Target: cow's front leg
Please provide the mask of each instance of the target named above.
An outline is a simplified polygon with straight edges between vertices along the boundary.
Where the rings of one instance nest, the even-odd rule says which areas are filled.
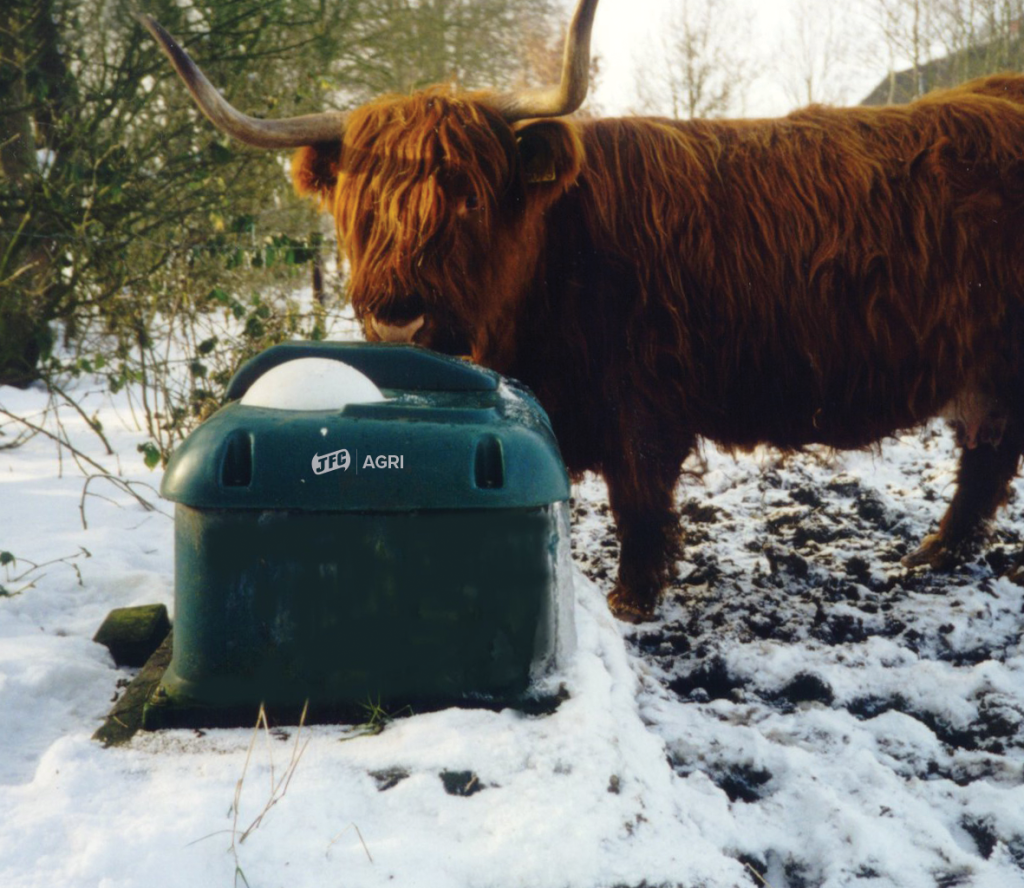
[[[608,599],[611,610],[618,618],[631,622],[641,622],[653,618],[661,595],[676,561],[679,549],[679,516],[675,507],[674,490],[685,454],[658,456],[639,450],[620,464],[605,470],[610,505],[615,518],[620,547],[620,562],[617,582]]]
[[[621,549],[618,579],[607,600],[614,615],[627,622],[642,622],[653,618],[678,547],[678,515],[670,509],[662,513],[648,512],[644,514],[615,512]]]
[[[903,558],[902,562],[905,567],[927,566],[938,569],[947,568],[957,561],[966,545],[971,541],[1006,500],[1010,483],[1016,474],[1024,447],[1024,431],[1020,422],[1010,421],[997,443],[985,442],[961,451],[955,493],[936,533],[926,536],[917,550]]]

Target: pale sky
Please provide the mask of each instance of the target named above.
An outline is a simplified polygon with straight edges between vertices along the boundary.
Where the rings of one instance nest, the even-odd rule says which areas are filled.
[[[592,49],[602,57],[603,75],[595,96],[606,114],[628,113],[634,101],[634,58],[652,54],[657,47],[659,27],[667,10],[680,0],[601,0],[596,15]],[[743,46],[757,55],[756,66],[761,75],[749,91],[744,116],[778,115],[802,103],[790,98],[781,84],[793,65],[783,56],[794,51],[796,27],[794,9],[801,0],[732,0],[748,9],[750,38],[743,41]],[[803,0],[820,25],[830,14],[834,17],[835,31],[854,48],[861,61],[853,60],[840,76],[847,85],[843,103],[858,103],[887,73],[882,50],[872,51],[871,33],[874,27],[855,0]],[[571,7],[574,0],[563,0]]]

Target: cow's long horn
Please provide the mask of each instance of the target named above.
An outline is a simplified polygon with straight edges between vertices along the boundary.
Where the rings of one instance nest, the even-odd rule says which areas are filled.
[[[570,114],[582,104],[587,95],[590,61],[590,41],[593,22],[598,0],[580,0],[567,34],[563,57],[561,80],[559,84],[543,88],[521,90],[499,94],[491,101],[508,122],[534,117],[551,117]]]
[[[345,115],[340,112],[327,112],[275,120],[262,120],[241,113],[226,101],[187,54],[156,20],[146,14],[137,14],[138,20],[155,38],[191,93],[199,107],[217,128],[242,142],[256,147],[270,149],[283,149],[339,140],[343,134]]]

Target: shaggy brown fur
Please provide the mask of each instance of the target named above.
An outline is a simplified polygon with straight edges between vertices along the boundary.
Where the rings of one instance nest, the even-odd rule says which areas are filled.
[[[982,80],[899,107],[840,109],[812,107],[777,120],[682,122],[656,119],[550,120],[510,126],[488,107],[486,95],[453,96],[444,90],[381,100],[354,113],[342,143],[301,149],[294,163],[296,185],[332,211],[352,267],[352,301],[373,335],[371,319],[396,324],[424,315],[417,342],[461,353],[530,384],[551,416],[570,471],[596,470],[607,479],[622,545],[620,577],[611,602],[623,615],[651,614],[674,554],[677,526],[672,493],[683,461],[700,436],[737,449],[764,443],[790,449],[816,443],[841,448],[863,447],[940,414],[956,422],[963,449],[956,493],[938,531],[907,562],[938,565],[954,555],[1004,500],[1024,445],[1024,76]]]

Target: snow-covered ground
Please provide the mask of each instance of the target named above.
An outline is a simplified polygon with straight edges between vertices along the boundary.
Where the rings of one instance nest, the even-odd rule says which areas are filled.
[[[907,575],[898,557],[936,521],[950,492],[954,454],[949,434],[935,426],[870,453],[734,459],[708,448],[705,482],[681,485],[686,517],[685,561],[658,622],[638,628],[616,623],[603,604],[617,558],[602,484],[590,478],[575,489],[576,616],[579,645],[563,676],[570,695],[553,714],[454,710],[397,718],[378,734],[340,725],[255,733],[249,729],[140,733],[127,748],[103,749],[90,738],[127,677],[90,638],[109,609],[173,599],[171,507],[144,486],[135,489],[157,507],[150,512],[107,479],[86,479],[71,457],[40,433],[0,455],[0,550],[17,558],[0,569],[0,712],[0,886],[85,886],[501,886],[531,888],[697,886],[927,888],[1024,886],[1024,590],[997,576],[1024,534],[1020,500],[1006,509],[988,557],[944,575]],[[126,402],[82,381],[74,395],[101,418],[117,457],[66,406],[58,416],[74,446],[124,478],[157,488],[160,475],[145,468]],[[2,388],[0,407],[58,431],[44,391]],[[18,432],[2,416],[0,447]]]

